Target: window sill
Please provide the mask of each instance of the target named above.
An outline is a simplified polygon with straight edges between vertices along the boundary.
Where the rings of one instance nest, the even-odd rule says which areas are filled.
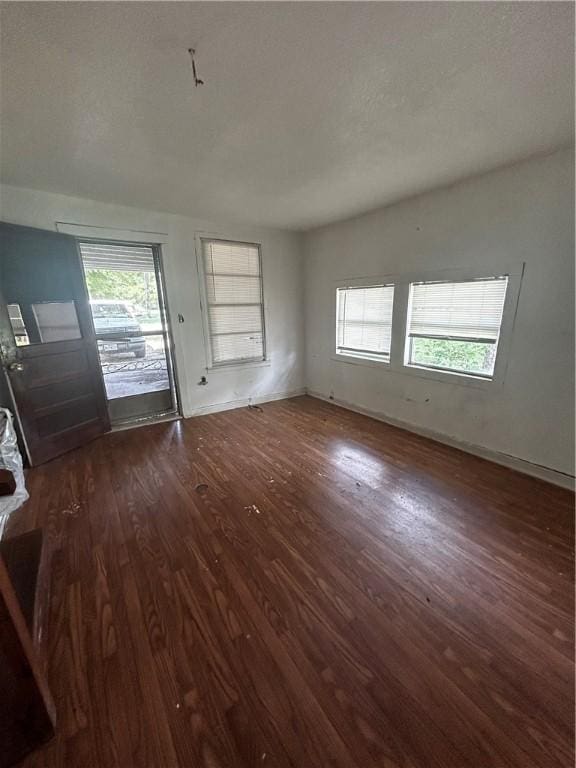
[[[331,361],[369,367],[378,368],[388,373],[406,376],[413,376],[455,385],[475,388],[481,390],[498,388],[503,382],[502,372],[494,374],[492,379],[483,378],[469,374],[445,371],[408,364],[395,364],[391,365],[389,361],[382,361],[339,354],[332,354]]]
[[[398,372],[410,375],[415,375],[420,377],[452,384],[467,386],[480,389],[493,388],[502,382],[494,374],[492,378],[486,378],[472,374],[441,370],[413,364],[405,363]]]
[[[243,370],[249,368],[259,368],[270,367],[272,362],[270,358],[265,360],[230,363],[210,366],[206,369],[212,374],[222,371],[223,372],[237,370]]]
[[[332,360],[345,363],[380,368],[384,367],[389,369],[390,365],[390,360],[380,359],[376,357],[367,357],[338,353],[334,353],[332,356]]]

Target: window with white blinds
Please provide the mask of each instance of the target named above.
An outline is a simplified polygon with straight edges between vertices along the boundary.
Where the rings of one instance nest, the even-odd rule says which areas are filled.
[[[336,350],[337,354],[389,362],[390,356],[394,286],[390,285],[337,288],[337,319]]]
[[[493,373],[508,281],[506,276],[460,282],[427,282],[411,284],[408,317],[408,363],[421,366],[471,374],[490,378]]]
[[[211,352],[212,365],[218,365],[265,360],[265,341],[262,275],[260,249],[258,245],[225,241],[202,239],[202,251],[206,293],[208,330]]]

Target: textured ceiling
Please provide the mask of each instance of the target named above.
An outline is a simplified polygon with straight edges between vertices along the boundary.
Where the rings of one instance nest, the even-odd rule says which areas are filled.
[[[443,184],[570,143],[573,136],[573,5],[569,3],[411,2],[367,3],[105,3],[2,3],[1,175],[6,183],[169,212],[303,229],[374,208]],[[206,85],[194,89],[187,50],[196,46],[199,72]]]

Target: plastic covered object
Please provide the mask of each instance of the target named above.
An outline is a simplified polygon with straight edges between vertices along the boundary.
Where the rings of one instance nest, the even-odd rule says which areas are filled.
[[[0,468],[9,470],[13,474],[16,484],[16,488],[13,494],[6,496],[0,496],[0,518],[10,514],[21,506],[29,497],[25,484],[22,459],[19,449],[13,422],[13,415],[8,409],[0,407]],[[2,527],[2,520],[0,520],[0,530]]]

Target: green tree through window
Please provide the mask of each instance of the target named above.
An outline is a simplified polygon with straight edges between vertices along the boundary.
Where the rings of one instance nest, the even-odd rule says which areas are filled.
[[[147,271],[127,271],[96,269],[86,269],[86,278],[90,299],[108,299],[128,302],[132,304],[147,317],[154,318],[158,317],[158,300],[155,273]]]

